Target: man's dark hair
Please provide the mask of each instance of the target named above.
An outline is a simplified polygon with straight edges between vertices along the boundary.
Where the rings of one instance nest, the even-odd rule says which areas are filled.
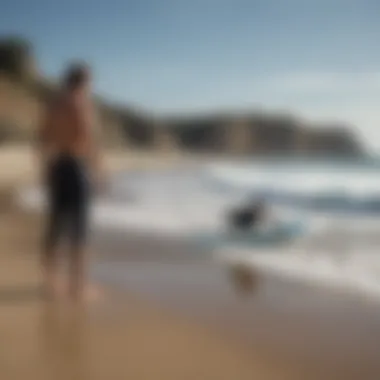
[[[74,90],[81,86],[89,80],[90,76],[90,70],[88,66],[84,63],[74,63],[69,65],[63,77],[63,87],[69,90]]]

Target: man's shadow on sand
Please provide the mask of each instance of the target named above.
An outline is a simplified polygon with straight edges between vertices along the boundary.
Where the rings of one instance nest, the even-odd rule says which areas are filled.
[[[6,285],[0,286],[0,304],[8,304],[12,305],[17,304],[22,304],[28,302],[32,302],[40,300],[43,298],[43,290],[41,285],[27,284],[21,284],[19,285]]]

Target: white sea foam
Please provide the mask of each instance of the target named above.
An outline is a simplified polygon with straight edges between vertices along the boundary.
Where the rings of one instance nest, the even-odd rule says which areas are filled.
[[[236,197],[210,193],[204,190],[201,178],[186,175],[178,176],[157,175],[153,173],[152,175],[142,176],[135,178],[121,178],[111,185],[108,194],[104,197],[96,199],[92,212],[92,221],[95,226],[116,228],[120,229],[145,231],[186,236],[197,231],[218,230],[223,224],[221,215],[228,206],[234,204]],[[36,187],[32,189],[22,189],[19,193],[18,201],[25,207],[33,209],[43,209],[45,202],[45,197],[42,191]],[[124,200],[123,195],[127,193],[132,195]]]
[[[259,186],[285,191],[291,191],[298,194],[310,195],[323,193],[328,194],[337,194],[361,197],[365,197],[378,196],[380,191],[380,171],[377,176],[373,171],[353,171],[346,168],[334,169],[324,167],[300,168],[289,167],[282,165],[273,165],[269,166],[257,165],[247,165],[243,166],[228,164],[221,165],[217,164],[211,164],[209,168],[210,175],[217,179],[233,184],[238,187],[255,189]]]

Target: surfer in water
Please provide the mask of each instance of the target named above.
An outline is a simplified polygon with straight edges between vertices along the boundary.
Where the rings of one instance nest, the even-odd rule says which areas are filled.
[[[255,200],[248,202],[247,205],[234,209],[229,213],[228,220],[230,227],[241,230],[246,230],[250,229],[255,228],[260,225],[266,219],[267,213],[267,209],[265,201],[261,199],[255,199]]]
[[[70,66],[64,74],[60,93],[54,101],[47,107],[39,132],[39,150],[41,161],[41,165],[47,196],[48,217],[43,249],[42,262],[46,290],[49,295],[56,295],[59,290],[57,260],[58,242],[63,236],[67,238],[70,248],[69,257],[69,277],[68,290],[71,297],[76,299],[84,296],[85,256],[86,241],[88,226],[88,217],[90,194],[90,179],[99,178],[100,160],[95,121],[95,115],[94,106],[90,98],[90,90],[91,76],[89,68],[84,64],[78,63]]]

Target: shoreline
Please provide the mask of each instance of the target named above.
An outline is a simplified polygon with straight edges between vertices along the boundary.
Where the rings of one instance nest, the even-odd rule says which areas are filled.
[[[368,299],[369,301],[380,305],[380,285],[372,279],[372,281],[363,273],[344,273],[345,268],[338,268],[333,265],[342,265],[345,258],[337,257],[334,263],[334,257],[330,255],[331,262],[328,263],[329,267],[315,265],[319,262],[312,256],[307,257],[307,249],[303,252],[272,252],[259,253],[250,256],[248,250],[245,250],[246,254],[234,255],[232,249],[222,253],[216,254],[215,258],[223,263],[226,267],[237,268],[252,274],[259,272],[271,276],[276,277],[284,281],[290,281],[298,283],[306,287],[312,287],[333,293],[346,294],[358,298]]]

